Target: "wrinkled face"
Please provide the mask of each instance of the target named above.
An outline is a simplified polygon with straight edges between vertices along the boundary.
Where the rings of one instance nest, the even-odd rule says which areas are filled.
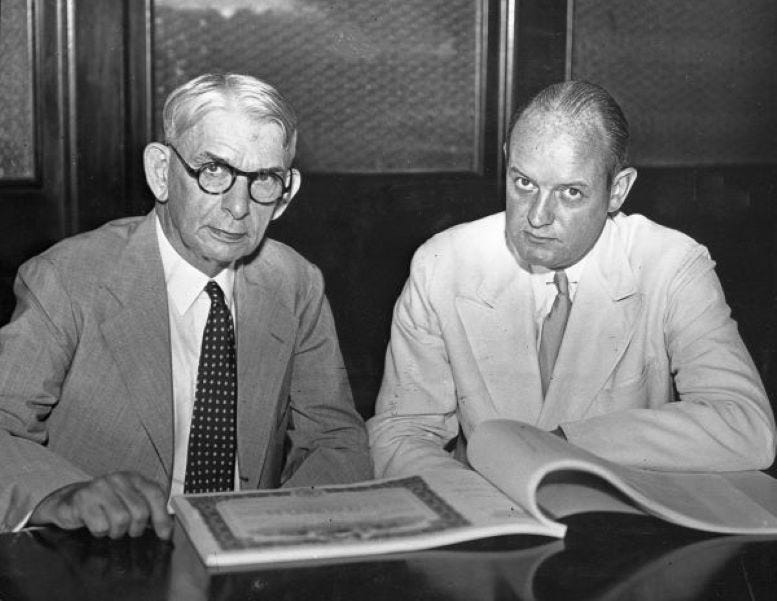
[[[591,249],[603,229],[608,211],[617,210],[621,203],[612,201],[607,183],[603,135],[595,125],[578,123],[553,113],[529,112],[520,119],[513,130],[507,158],[506,205],[506,234],[514,249],[525,262],[554,270],[563,269],[576,263]]]
[[[156,205],[165,232],[172,245],[185,260],[209,276],[213,276],[233,262],[255,251],[261,242],[267,227],[276,212],[276,205],[264,206],[251,201],[246,177],[238,176],[232,187],[222,194],[212,195],[201,190],[195,178],[190,176],[173,152],[169,150],[167,172],[167,200]],[[206,114],[199,122],[187,131],[175,145],[186,162],[196,170],[206,163],[217,160],[244,171],[251,172],[263,169],[282,169],[287,168],[281,127],[274,123],[258,123],[236,110],[220,109]]]

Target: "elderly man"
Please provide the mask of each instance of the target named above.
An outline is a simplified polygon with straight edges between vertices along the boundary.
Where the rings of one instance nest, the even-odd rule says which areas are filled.
[[[149,523],[160,537],[170,536],[169,496],[180,493],[356,481],[373,476],[364,425],[354,408],[320,271],[289,248],[264,236],[269,223],[283,213],[300,187],[300,173],[291,166],[296,144],[296,116],[276,89],[252,77],[231,74],[201,76],[172,91],[162,111],[166,143],[150,143],[143,154],[147,180],[157,202],[147,216],[120,220],[62,242],[20,267],[16,283],[17,307],[10,322],[0,333],[0,516],[5,530],[25,524],[54,524],[64,528],[87,527],[94,535],[139,535]]]
[[[619,212],[638,174],[627,163],[628,126],[620,107],[603,88],[584,82],[570,81],[548,87],[515,113],[507,146],[506,212],[454,227],[432,238],[416,252],[406,286],[396,304],[384,375],[374,417],[367,423],[377,475],[400,475],[435,468],[462,467],[450,453],[457,435],[466,438],[482,420],[498,417],[518,420],[549,430],[602,457],[626,465],[664,470],[741,470],[767,467],[774,458],[775,428],[771,407],[752,361],[738,333],[706,249],[684,235],[639,216]]]

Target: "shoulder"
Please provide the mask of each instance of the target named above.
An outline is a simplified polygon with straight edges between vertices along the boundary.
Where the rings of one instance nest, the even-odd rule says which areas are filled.
[[[61,240],[40,254],[27,261],[20,269],[21,274],[49,269],[60,273],[64,276],[77,282],[92,281],[114,274],[117,260],[131,239],[144,227],[153,233],[153,221],[149,222],[149,216],[138,216],[111,221],[95,229]]]
[[[413,258],[414,268],[433,263],[443,266],[456,266],[460,269],[480,265],[494,255],[502,255],[506,250],[504,234],[505,222],[505,215],[503,211],[477,220],[457,225],[447,229],[433,236],[418,248]]]
[[[631,215],[619,214],[613,220],[614,229],[620,244],[624,247],[631,268],[644,285],[658,286],[676,278],[689,270],[703,272],[713,269],[714,264],[706,247],[696,241],[691,237],[677,230],[660,225],[645,217],[637,214]]]
[[[481,242],[487,243],[496,239],[503,242],[504,238],[505,216],[504,211],[472,221],[453,226],[433,236],[422,245],[418,250],[434,250],[448,253],[462,250],[466,247],[477,246],[482,246]]]
[[[289,306],[297,306],[307,300],[318,299],[324,296],[324,278],[319,268],[314,264],[288,245],[270,238],[265,238],[256,255],[252,257],[243,264],[246,276],[251,280],[260,284],[266,289],[271,289],[275,295]]]
[[[286,244],[271,238],[266,238],[263,242],[259,252],[259,261],[252,261],[248,264],[253,268],[257,268],[261,265],[271,267],[279,270],[280,274],[285,275],[288,281],[297,282],[321,277],[321,273],[318,267],[294,249]]]
[[[474,221],[456,225],[432,237],[417,249],[412,260],[408,282],[405,289],[408,293],[414,289],[435,304],[449,304],[456,296],[472,296],[486,282],[499,282],[514,275],[517,265],[508,248],[505,239],[505,213],[498,213]]]
[[[619,214],[612,219],[616,232],[632,259],[647,264],[655,262],[663,263],[681,260],[689,255],[708,255],[707,249],[702,245],[689,236],[679,231],[659,224],[639,214],[628,215]]]

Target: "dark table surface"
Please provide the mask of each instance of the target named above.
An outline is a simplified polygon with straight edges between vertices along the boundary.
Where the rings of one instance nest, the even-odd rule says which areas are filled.
[[[83,531],[67,532],[54,529],[36,529],[0,536],[0,600],[150,600],[163,599],[274,600],[448,600],[476,601],[480,600],[639,599],[668,601],[687,600],[777,600],[777,538],[713,536],[669,525],[653,518],[614,514],[584,514],[564,519],[569,529],[564,540],[524,536],[503,537],[429,551],[328,563],[276,566],[231,572],[207,572],[179,527],[172,543],[160,541],[151,534],[135,539],[94,539]]]

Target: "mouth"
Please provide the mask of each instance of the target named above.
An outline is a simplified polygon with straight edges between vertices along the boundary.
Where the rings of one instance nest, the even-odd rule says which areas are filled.
[[[523,234],[527,241],[534,244],[549,244],[555,241],[557,239],[551,236],[540,236],[532,233],[528,231],[524,231]]]
[[[212,226],[208,226],[209,233],[215,238],[221,241],[229,243],[234,243],[242,241],[246,237],[246,232],[234,232],[222,229]]]

